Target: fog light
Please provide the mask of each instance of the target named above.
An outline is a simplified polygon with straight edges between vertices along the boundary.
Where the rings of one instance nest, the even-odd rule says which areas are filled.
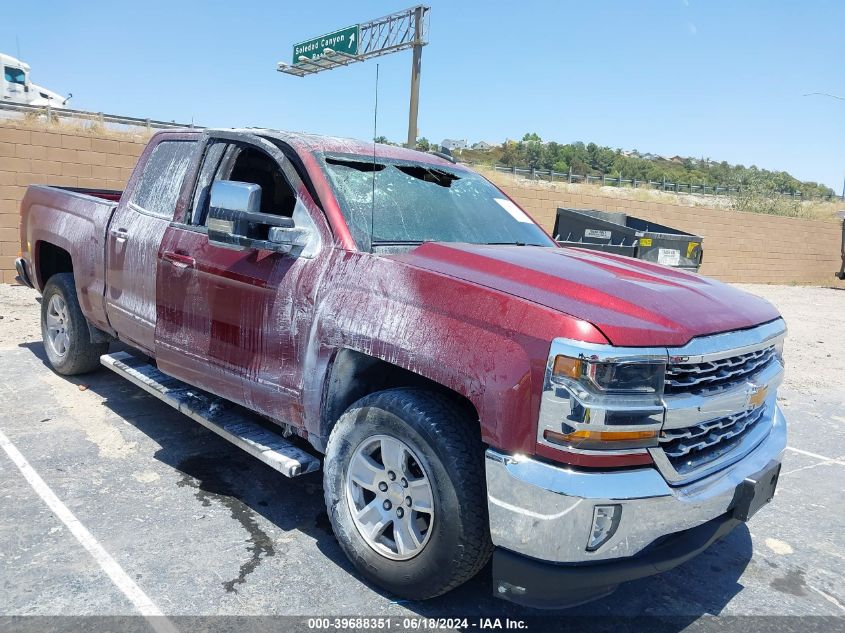
[[[587,551],[595,551],[611,538],[618,528],[622,510],[622,505],[596,505],[594,509],[593,521],[587,546]]]
[[[501,580],[497,588],[498,593],[503,595],[509,593],[513,595],[525,595],[527,591],[525,587],[514,585],[510,583]]]

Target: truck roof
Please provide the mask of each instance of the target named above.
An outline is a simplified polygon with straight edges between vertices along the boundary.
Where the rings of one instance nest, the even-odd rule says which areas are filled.
[[[23,62],[18,59],[6,54],[0,53],[0,64],[19,67],[26,71],[30,71],[30,66]]]
[[[274,138],[289,144],[296,149],[306,151],[310,153],[342,153],[373,156],[373,143],[357,139],[264,128],[211,128],[207,131],[244,132]],[[391,145],[376,143],[375,148],[376,157],[427,163],[453,169],[465,170],[465,168],[433,154]]]

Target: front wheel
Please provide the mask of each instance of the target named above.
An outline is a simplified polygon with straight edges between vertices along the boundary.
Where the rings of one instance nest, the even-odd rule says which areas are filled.
[[[81,310],[76,293],[73,273],[60,273],[50,277],[46,284],[42,295],[41,314],[41,326],[44,345],[49,362],[56,372],[65,375],[73,375],[89,372],[99,367],[101,355],[108,351],[108,343],[92,343],[86,319]]]
[[[484,473],[484,449],[475,426],[448,397],[423,390],[401,388],[374,393],[356,402],[345,412],[332,431],[327,447],[324,474],[325,501],[334,532],[344,552],[365,577],[395,594],[410,599],[424,599],[443,594],[473,577],[486,564],[491,552]]]

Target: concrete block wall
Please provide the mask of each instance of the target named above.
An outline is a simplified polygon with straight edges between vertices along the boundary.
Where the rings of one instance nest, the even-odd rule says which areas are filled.
[[[14,262],[20,249],[19,222],[20,203],[29,183],[92,188],[123,189],[149,135],[121,135],[110,132],[103,133],[47,127],[43,128],[21,125],[12,121],[0,121],[0,281],[12,283],[15,277]]]
[[[741,283],[812,284],[845,286],[832,276],[841,266],[842,223],[838,220],[815,220],[749,213],[703,207],[694,207],[601,195],[600,188],[572,187],[515,179],[509,174],[484,174],[490,177],[551,233],[557,208],[594,209],[606,211],[622,211],[638,217],[702,236],[704,240],[704,257],[701,273],[724,281]]]

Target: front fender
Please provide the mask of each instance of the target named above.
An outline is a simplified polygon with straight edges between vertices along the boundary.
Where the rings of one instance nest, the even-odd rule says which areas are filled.
[[[306,374],[307,411],[319,411],[319,399],[331,358],[340,349],[350,349],[382,360],[434,381],[467,398],[479,412],[482,438],[489,445],[511,451],[532,450],[541,389],[550,342],[557,335],[605,343],[606,339],[591,325],[520,298],[383,257],[345,251],[321,285],[312,340],[314,364]],[[318,432],[318,415],[306,415],[309,432]]]

